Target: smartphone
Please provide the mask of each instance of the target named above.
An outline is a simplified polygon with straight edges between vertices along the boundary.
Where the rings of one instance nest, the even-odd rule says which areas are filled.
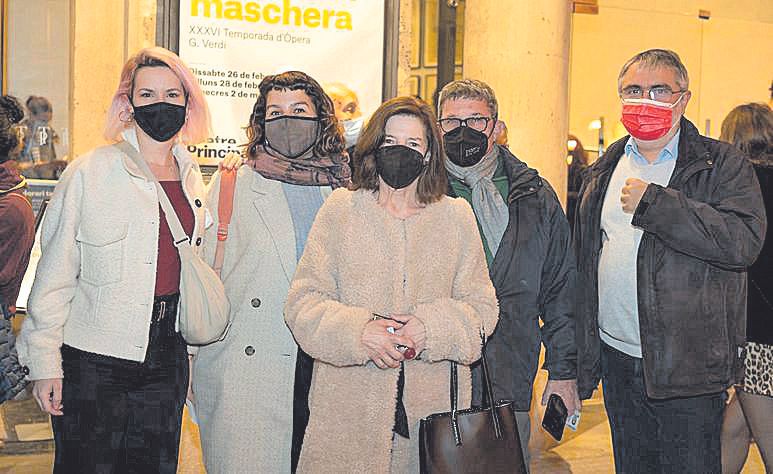
[[[563,434],[564,427],[567,421],[568,411],[561,397],[556,394],[551,394],[548,401],[546,410],[543,417],[542,426],[552,437],[558,441],[561,441]]]

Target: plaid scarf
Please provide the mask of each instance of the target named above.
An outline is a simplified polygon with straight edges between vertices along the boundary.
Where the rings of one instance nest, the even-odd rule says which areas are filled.
[[[312,150],[300,157],[294,159],[286,158],[273,150],[269,151],[263,146],[258,149],[256,155],[250,158],[250,165],[265,178],[296,185],[315,186],[330,186],[334,189],[340,187],[347,187],[350,181],[351,175],[348,155],[345,151],[339,154],[322,157],[315,156]]]

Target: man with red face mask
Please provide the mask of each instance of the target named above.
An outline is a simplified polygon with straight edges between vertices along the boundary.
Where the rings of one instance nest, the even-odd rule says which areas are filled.
[[[622,122],[631,135],[613,144],[588,171],[579,195],[573,238],[578,262],[576,329],[578,352],[578,387],[581,398],[588,398],[602,379],[604,399],[612,433],[616,472],[721,473],[720,438],[725,389],[737,380],[742,365],[746,310],[747,267],[755,261],[764,240],[766,221],[760,190],[752,165],[732,146],[700,135],[694,125],[683,116],[691,95],[687,71],[676,53],[655,48],[636,55],[623,66],[618,79],[618,92],[622,102]]]

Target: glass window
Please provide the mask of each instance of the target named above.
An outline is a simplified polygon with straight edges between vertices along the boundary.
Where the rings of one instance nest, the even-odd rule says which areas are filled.
[[[7,31],[5,49],[6,53],[5,76],[5,93],[15,96],[25,108],[25,117],[21,129],[25,139],[24,147],[16,158],[23,173],[27,178],[52,179],[58,178],[66,163],[69,153],[69,97],[70,59],[69,55],[70,35],[70,0],[5,0],[5,27]]]

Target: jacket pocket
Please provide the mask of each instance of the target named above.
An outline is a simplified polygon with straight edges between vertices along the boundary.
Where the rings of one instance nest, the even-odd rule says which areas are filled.
[[[81,249],[81,260],[80,279],[96,286],[102,286],[121,281],[125,248],[125,242],[128,231],[128,225],[124,223],[116,226],[104,223],[98,226],[82,226],[76,237]]]

